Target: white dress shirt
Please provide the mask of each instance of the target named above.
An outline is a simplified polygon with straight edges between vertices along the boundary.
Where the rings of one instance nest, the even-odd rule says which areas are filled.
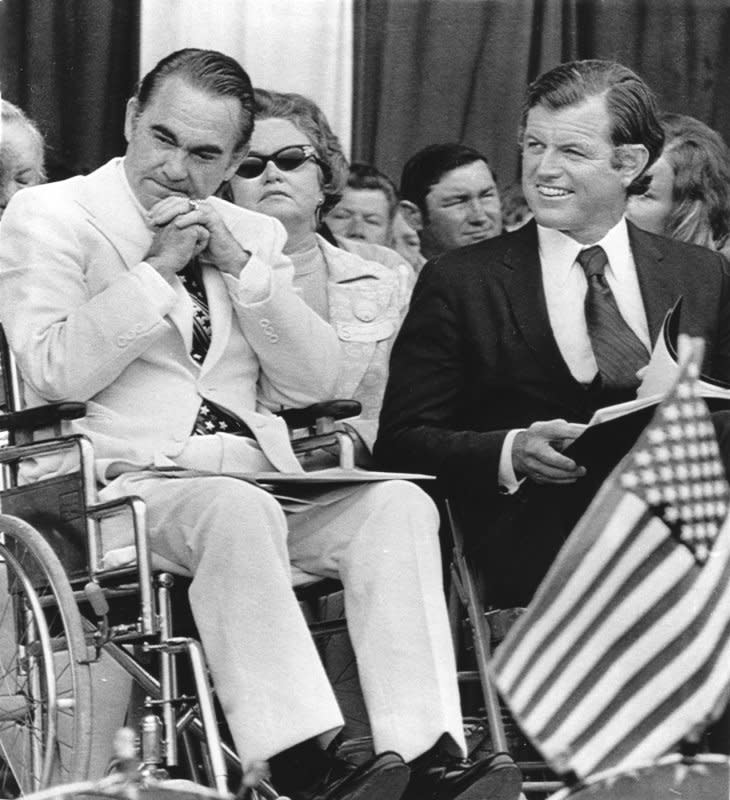
[[[582,384],[589,385],[597,374],[597,366],[587,329],[584,308],[587,280],[583,269],[576,259],[580,251],[594,245],[581,244],[560,231],[537,225],[540,264],[548,314],[552,330],[560,352],[574,378]],[[651,343],[648,324],[629,241],[626,221],[624,217],[600,240],[592,244],[603,247],[608,260],[605,275],[623,317],[644,345],[651,351]],[[499,466],[499,484],[502,489],[512,493],[520,486],[512,467],[512,445],[518,430],[511,430],[504,441]]]

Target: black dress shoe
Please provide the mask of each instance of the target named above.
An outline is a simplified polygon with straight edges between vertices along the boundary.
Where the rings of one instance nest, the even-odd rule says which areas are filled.
[[[375,756],[361,765],[356,767],[341,759],[333,759],[331,768],[316,786],[304,791],[292,793],[292,800],[400,800],[409,782],[410,770],[401,757],[396,752],[385,752]]]
[[[505,753],[498,753],[472,763],[442,757],[432,752],[411,763],[411,779],[402,800],[518,800],[521,791],[522,781],[520,770],[509,755]]]

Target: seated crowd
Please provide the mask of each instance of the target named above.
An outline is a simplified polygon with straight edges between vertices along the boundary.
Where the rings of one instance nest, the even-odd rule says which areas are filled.
[[[484,576],[486,605],[526,604],[616,459],[608,456],[590,472],[562,452],[597,408],[634,396],[667,309],[683,295],[682,329],[707,340],[706,373],[730,382],[730,268],[724,258],[730,231],[730,156],[720,136],[692,117],[659,113],[649,88],[628,68],[606,61],[572,62],[555,68],[529,85],[520,129],[523,183],[499,188],[491,165],[481,151],[456,142],[427,145],[404,164],[399,189],[373,165],[351,163],[321,109],[303,95],[254,89],[240,64],[217,51],[185,49],[165,57],[143,78],[126,108],[126,152],[89,175],[26,189],[44,182],[42,138],[21,110],[2,100],[3,137],[0,152],[0,318],[22,374],[28,405],[67,399],[87,402],[87,416],[69,426],[94,442],[101,499],[135,493],[146,501],[152,549],[192,572],[191,607],[235,746],[246,762],[268,760],[276,787],[296,800],[518,800],[520,772],[506,753],[468,760],[442,576],[437,505],[416,484],[397,479],[322,493],[320,504],[286,515],[272,495],[225,473],[262,471],[303,472],[276,411],[340,397],[360,401],[362,414],[347,421],[363,466],[434,474],[464,520],[470,552]],[[375,753],[365,764],[352,765],[337,752],[343,719],[291,587],[291,567],[341,581]],[[206,469],[215,476],[171,478],[150,467]],[[725,458],[727,417],[720,411],[714,419]]]

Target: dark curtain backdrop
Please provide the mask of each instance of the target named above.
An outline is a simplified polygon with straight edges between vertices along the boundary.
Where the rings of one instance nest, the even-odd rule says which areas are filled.
[[[717,129],[730,143],[730,2],[724,0],[456,0],[356,0],[356,58],[353,157],[374,163],[398,182],[402,165],[417,149],[434,142],[456,140],[475,146],[487,154],[503,187],[518,177],[517,131],[524,88],[537,75],[563,61],[579,58],[606,58],[620,61],[639,73],[653,88],[663,109],[693,115]]]
[[[138,73],[138,0],[1,0],[0,5],[0,87],[3,97],[21,106],[38,124],[46,138],[49,177],[53,179],[88,172],[124,150],[123,125],[125,102],[132,92]]]

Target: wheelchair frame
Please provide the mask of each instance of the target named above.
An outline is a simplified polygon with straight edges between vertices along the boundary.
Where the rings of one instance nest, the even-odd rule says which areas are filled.
[[[0,756],[6,760],[0,772],[0,794],[7,795],[11,786],[22,794],[41,790],[53,784],[78,781],[87,778],[92,723],[91,666],[106,652],[146,694],[141,735],[141,770],[151,775],[184,764],[192,780],[212,786],[220,795],[229,795],[228,766],[240,771],[240,759],[219,735],[212,691],[200,642],[192,638],[173,636],[171,593],[175,578],[171,573],[153,570],[145,523],[144,501],[132,496],[105,503],[97,502],[91,442],[82,435],[61,435],[62,422],[84,415],[83,403],[60,403],[15,412],[20,387],[17,372],[0,329],[3,380],[9,411],[0,417],[0,431],[8,431],[8,444],[0,449],[0,553],[10,574],[7,601],[1,620],[11,619],[17,652],[0,658]],[[102,522],[121,515],[132,525],[137,563],[119,569],[102,566]],[[76,454],[80,469],[70,474],[22,486],[18,484],[18,466],[24,460],[68,453]],[[109,601],[133,597],[138,604],[132,620],[109,624]],[[194,681],[195,697],[182,696],[178,690],[178,658],[185,657]],[[266,780],[257,783],[256,794],[264,800],[273,800],[279,795]],[[37,491],[44,491],[41,514],[24,514]],[[17,733],[10,748],[3,741],[11,730]],[[158,668],[154,672],[146,664],[151,656]],[[60,515],[49,513],[55,503]]]
[[[134,495],[101,504],[97,499],[93,448],[86,436],[61,434],[62,423],[85,415],[85,404],[67,402],[16,411],[22,394],[18,371],[0,326],[0,362],[8,412],[0,416],[0,432],[7,431],[9,443],[0,450],[0,553],[13,572],[13,620],[19,621],[18,607],[29,608],[23,627],[16,625],[15,637],[24,652],[4,670],[0,652],[0,760],[4,724],[22,728],[31,744],[13,775],[21,793],[36,792],[53,784],[83,781],[88,775],[92,717],[91,666],[104,651],[146,695],[140,723],[141,771],[152,776],[183,764],[194,782],[212,787],[221,795],[230,794],[228,767],[241,774],[241,761],[233,749],[221,740],[203,650],[196,638],[173,636],[172,593],[176,578],[172,573],[153,569],[146,529],[145,503]],[[340,466],[354,467],[354,440],[336,421],[360,413],[359,402],[340,400],[279,412],[290,428],[307,429],[307,436],[293,441],[294,452],[305,455],[323,447],[337,448]],[[133,530],[136,563],[119,568],[104,568],[101,523],[122,515]],[[22,486],[18,485],[18,466],[23,460],[75,452],[78,471]],[[109,602],[132,597],[139,603],[132,621],[109,623]],[[344,618],[310,623],[311,634],[317,639],[346,631]],[[182,696],[178,687],[178,658],[185,657],[196,689],[193,697]],[[259,778],[247,797],[276,800],[278,793],[266,779]],[[59,692],[55,664],[65,652],[63,672],[71,687]],[[59,740],[59,732],[70,727],[70,743]],[[38,491],[45,492],[40,515],[37,508]],[[145,662],[153,655],[158,669],[152,671]],[[33,673],[31,678],[7,678],[13,670],[16,676]],[[22,552],[27,563],[14,559],[13,552]]]

